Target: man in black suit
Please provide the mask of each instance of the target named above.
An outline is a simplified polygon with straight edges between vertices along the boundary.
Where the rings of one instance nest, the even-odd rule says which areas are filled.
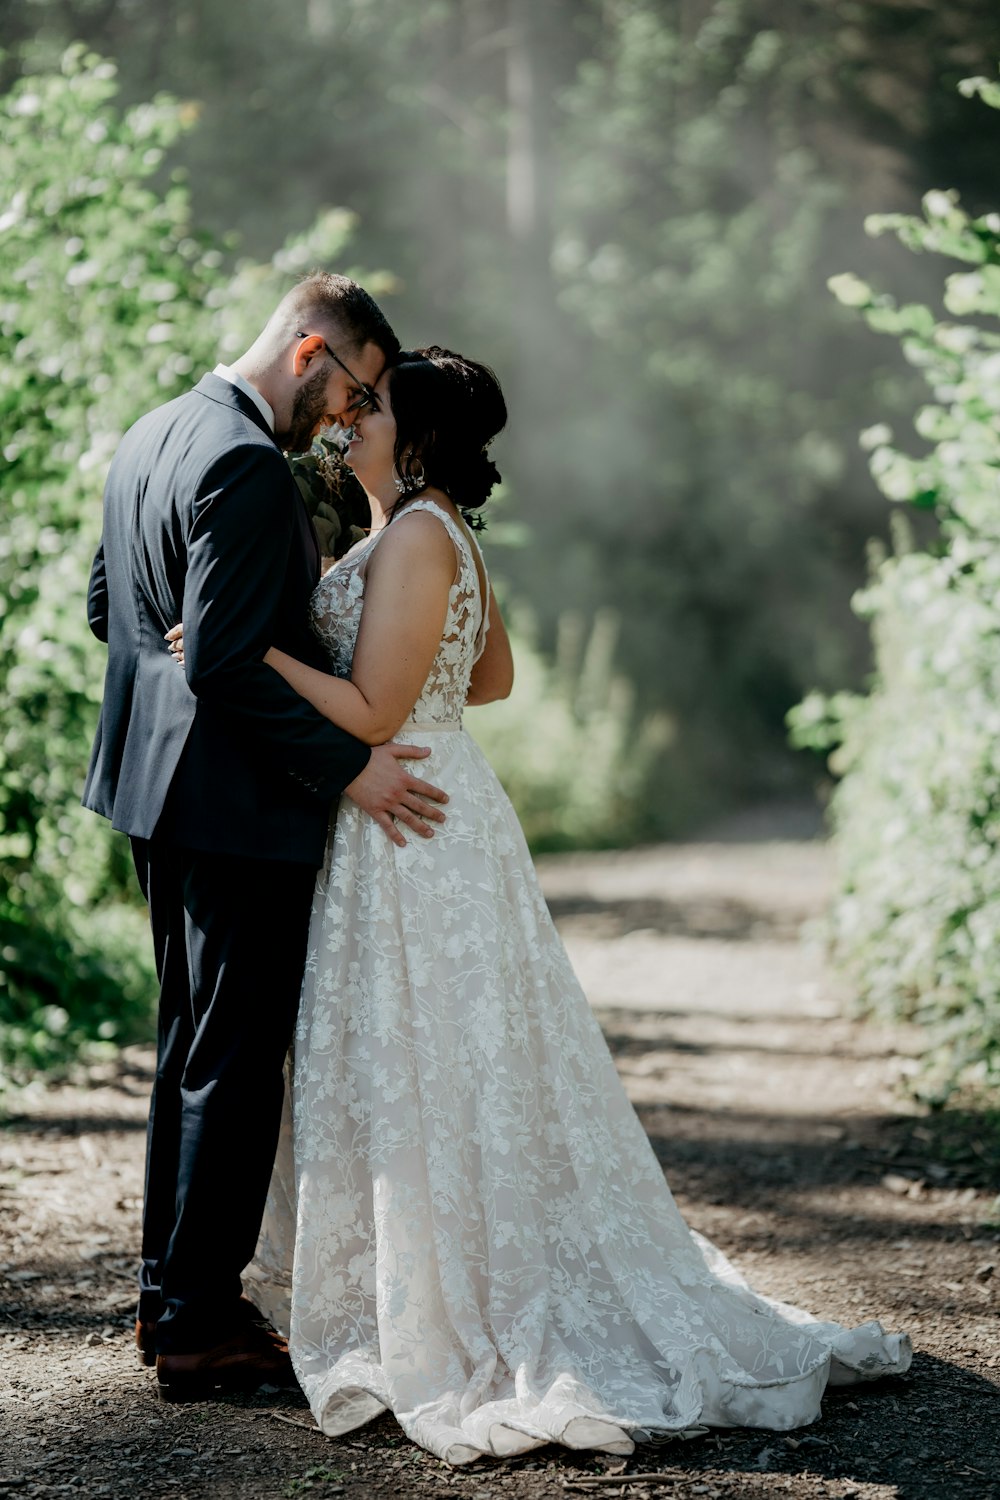
[[[320,667],[326,664],[308,630],[306,606],[321,566],[315,534],[281,450],[303,451],[322,425],[352,423],[398,344],[382,313],[364,290],[346,278],[320,274],[304,280],[283,300],[254,344],[233,367],[219,366],[187,394],[144,416],[125,436],[110,468],[104,499],[104,528],[87,598],[90,625],[109,648],[103,705],[83,802],[130,836],[137,873],[149,906],[160,991],[157,1070],[149,1114],[137,1339],[144,1363],[156,1363],[162,1395],[196,1399],[218,1389],[291,1379],[286,1349],[241,1295],[240,1273],[253,1256],[274,1155],[282,1100],[282,1068],[298,1003],[315,871],[323,856],[331,805],[345,791],[401,844],[400,822],[429,837],[444,795],[411,775],[402,761],[427,752],[385,745],[373,751],[324,719],[261,660],[272,644]],[[186,668],[179,672],[163,635],[183,619]]]

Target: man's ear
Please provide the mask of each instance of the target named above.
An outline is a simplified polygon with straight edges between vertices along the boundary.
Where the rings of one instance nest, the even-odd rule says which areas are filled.
[[[324,340],[318,335],[309,335],[296,341],[292,354],[292,372],[298,378],[302,378],[314,362],[324,354],[325,350]]]

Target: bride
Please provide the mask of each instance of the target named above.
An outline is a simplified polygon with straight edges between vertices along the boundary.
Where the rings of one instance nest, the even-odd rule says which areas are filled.
[[[412,1439],[453,1465],[551,1443],[628,1454],[637,1438],[709,1425],[787,1429],[815,1421],[825,1387],[906,1370],[910,1342],[872,1321],[850,1331],[754,1293],[717,1249],[685,1225],[552,924],[512,807],[479,748],[461,727],[464,705],[510,692],[510,649],[468,517],[484,504],[498,475],[485,450],[507,417],[498,381],[487,368],[436,347],[405,354],[379,380],[376,405],[357,422],[347,459],[371,499],[372,533],[327,573],[312,596],[312,625],[330,655],[330,676],[272,649],[264,659],[325,716],[363,740],[430,744],[432,780],[449,792],[447,820],[431,840],[392,844],[371,818],[343,799],[318,878],[286,1119],[249,1291],[289,1338],[293,1366],[321,1430],[336,1436],[389,1409]]]

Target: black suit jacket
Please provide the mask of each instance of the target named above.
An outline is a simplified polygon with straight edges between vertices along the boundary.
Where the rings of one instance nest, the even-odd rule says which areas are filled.
[[[256,405],[226,380],[207,374],[192,391],[145,416],[126,434],[111,465],[105,491],[103,537],[93,567],[88,598],[89,625],[109,649],[103,704],[83,801],[130,836],[159,838],[207,851],[320,864],[331,803],[367,764],[369,748],[326,721],[261,660],[272,644],[318,667],[328,666],[307,624],[307,599],[319,576],[319,552],[313,528],[290,472]],[[181,619],[185,627],[185,669],[174,663],[163,634]]]

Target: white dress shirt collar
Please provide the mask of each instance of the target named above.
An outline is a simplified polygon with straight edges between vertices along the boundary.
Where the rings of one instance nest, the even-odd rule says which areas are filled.
[[[219,362],[212,373],[216,376],[225,380],[237,388],[254,403],[265,419],[272,434],[275,430],[275,419],[273,409],[257,389],[250,384],[236,369]]]

